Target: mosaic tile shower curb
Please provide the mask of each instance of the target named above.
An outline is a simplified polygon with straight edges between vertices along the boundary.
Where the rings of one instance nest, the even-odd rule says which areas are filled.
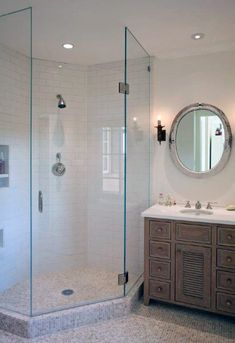
[[[137,303],[142,294],[142,279],[132,289],[128,296],[122,298],[101,302],[99,303],[86,305],[66,310],[41,315],[34,317],[30,317],[23,315],[0,309],[0,329],[19,336],[28,338],[32,338],[65,330],[79,327],[84,325],[93,324],[102,321],[121,317],[129,314]]]

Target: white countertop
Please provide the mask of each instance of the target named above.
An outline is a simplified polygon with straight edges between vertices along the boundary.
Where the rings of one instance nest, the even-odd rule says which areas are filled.
[[[167,206],[157,204],[143,211],[141,215],[143,217],[174,220],[189,221],[197,222],[212,223],[232,225],[235,225],[235,211],[228,211],[224,208],[220,207],[216,207],[212,208],[213,214],[207,215],[209,214],[196,214],[182,213],[179,211],[185,209],[183,205],[179,205]],[[206,209],[203,206],[202,209]]]

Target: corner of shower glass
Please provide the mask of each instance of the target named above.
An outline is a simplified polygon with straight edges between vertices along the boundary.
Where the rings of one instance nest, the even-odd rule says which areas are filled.
[[[129,281],[124,285],[124,294],[127,295],[143,274],[144,250],[143,252],[144,242],[144,227],[143,218],[141,218],[141,212],[149,207],[150,201],[150,76],[151,68],[150,64],[151,60],[149,54],[129,29],[125,26],[124,81],[125,85],[124,100],[125,143],[124,174],[124,272],[128,274]]]
[[[0,155],[2,161],[0,171],[0,229],[1,233],[0,252],[2,264],[0,274],[0,308],[31,316],[32,312],[31,296],[32,258],[31,240],[32,232],[32,218],[31,214],[32,206],[31,198],[32,164],[32,139],[31,135],[32,113],[32,6],[7,13],[0,14],[0,67],[1,87],[0,98],[1,102],[0,119]]]

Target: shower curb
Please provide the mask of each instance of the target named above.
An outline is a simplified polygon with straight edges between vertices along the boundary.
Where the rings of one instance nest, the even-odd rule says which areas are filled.
[[[133,287],[127,296],[121,298],[90,304],[50,313],[31,317],[0,309],[0,330],[3,330],[12,334],[26,338],[33,338],[44,335],[56,333],[63,330],[77,328],[84,325],[93,324],[102,321],[122,317],[127,315],[131,312],[138,302],[143,292],[143,282],[142,277]]]

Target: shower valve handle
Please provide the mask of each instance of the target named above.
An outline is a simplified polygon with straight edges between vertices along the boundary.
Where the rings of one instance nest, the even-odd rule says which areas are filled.
[[[41,214],[43,211],[43,196],[42,191],[39,191],[38,196],[38,209]]]

